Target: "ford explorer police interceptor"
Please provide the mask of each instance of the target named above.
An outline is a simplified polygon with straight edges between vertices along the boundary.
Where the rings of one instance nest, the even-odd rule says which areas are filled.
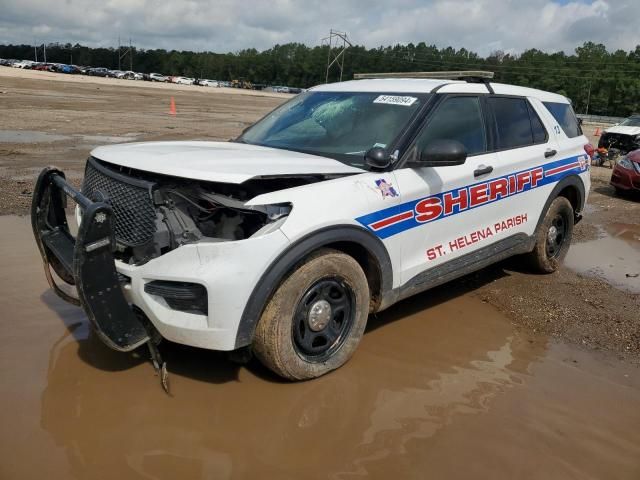
[[[537,271],[554,272],[569,248],[574,223],[580,219],[590,186],[586,141],[568,100],[561,95],[471,78],[459,81],[407,78],[355,80],[315,87],[280,106],[231,142],[186,141],[134,143],[95,148],[89,157],[81,190],[74,190],[60,170],[49,166],[40,174],[33,196],[32,225],[50,284],[62,298],[82,306],[102,340],[112,348],[126,352],[147,343],[156,364],[160,361],[156,344],[162,339],[202,348],[229,351],[250,349],[267,367],[285,378],[299,380],[317,377],[341,366],[352,356],[363,335],[369,314],[385,309],[400,300],[518,253]],[[71,235],[65,214],[67,197],[77,202],[78,235]],[[77,297],[59,286],[60,280],[77,287]]]

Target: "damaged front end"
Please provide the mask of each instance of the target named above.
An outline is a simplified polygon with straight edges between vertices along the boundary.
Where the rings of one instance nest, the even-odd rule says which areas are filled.
[[[84,181],[80,192],[67,182],[63,172],[51,167],[44,169],[38,178],[33,197],[31,216],[34,235],[42,256],[48,281],[58,295],[69,302],[82,306],[101,339],[110,347],[122,351],[130,351],[146,342],[157,341],[158,333],[141,310],[127,301],[122,286],[128,280],[115,269],[118,261],[130,265],[142,265],[183,245],[196,242],[221,242],[236,241],[271,232],[280,226],[291,210],[291,205],[247,205],[247,201],[262,193],[310,182],[315,179],[286,178],[247,182],[239,185],[221,184],[159,175],[120,168],[91,157],[87,163]],[[79,228],[75,237],[71,234],[66,215],[67,197],[77,202],[76,212]],[[195,308],[181,290],[175,300],[177,308],[189,311]],[[76,287],[79,297],[71,296],[57,284],[52,271],[65,282]],[[150,288],[168,288],[161,282],[151,282]]]
[[[81,193],[90,198],[110,204],[114,208],[116,248],[114,254],[115,258],[129,264],[139,265],[164,254],[184,244],[200,241],[235,241],[266,233],[278,227],[280,219],[286,217],[291,209],[289,205],[250,206],[245,203],[259,194],[299,184],[301,179],[274,179],[269,182],[247,182],[241,185],[222,184],[151,174],[130,169],[123,169],[89,158]],[[79,224],[82,216],[82,204],[77,211]]]
[[[640,135],[632,134],[626,134],[614,132],[608,132],[604,131],[601,136],[598,143],[598,148],[614,149],[619,150],[621,154],[625,155],[631,151],[636,150],[640,148]]]

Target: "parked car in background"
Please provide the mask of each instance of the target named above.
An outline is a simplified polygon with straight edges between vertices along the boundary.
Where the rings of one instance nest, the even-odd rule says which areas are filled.
[[[212,87],[217,87],[219,86],[219,82],[217,80],[203,79],[198,79],[197,84],[201,86]]]
[[[75,74],[80,73],[80,69],[77,67],[73,65],[61,64],[56,64],[55,67],[54,71],[55,71],[59,73],[71,74]]]
[[[615,189],[617,193],[628,192],[634,190],[640,193],[640,149],[628,153],[617,162],[613,169],[610,183]]]
[[[173,83],[179,84],[182,85],[193,85],[195,81],[195,79],[194,78],[178,76],[179,77],[174,77]]]
[[[110,72],[108,69],[102,67],[99,67],[95,68],[89,68],[86,72],[87,75],[91,76],[106,77],[108,76]]]
[[[22,69],[26,68],[30,68],[35,62],[27,60],[22,60],[14,63],[11,66],[15,68],[22,68]]]
[[[150,81],[161,82],[167,82],[169,78],[159,73],[150,73],[149,76]]]
[[[640,149],[640,114],[634,114],[620,123],[604,130],[598,143],[598,147],[609,149],[611,148],[619,150],[623,155],[634,150]]]
[[[118,73],[117,78],[131,80],[135,80],[136,78],[137,80],[136,75],[140,75],[141,78],[141,74],[136,74],[136,72],[130,71],[124,71]]]
[[[32,64],[30,68],[33,70],[43,71],[56,72],[57,72],[58,64],[44,63],[38,63],[36,64]],[[28,68],[30,67],[25,67]]]

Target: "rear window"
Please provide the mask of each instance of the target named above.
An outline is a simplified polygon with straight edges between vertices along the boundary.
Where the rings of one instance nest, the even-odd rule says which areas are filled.
[[[534,143],[542,143],[546,142],[548,138],[546,130],[539,117],[530,104],[528,106],[532,129]]]
[[[542,123],[537,115],[530,106],[527,100],[523,98],[493,97],[488,99],[488,103],[492,110],[496,124],[496,128],[498,136],[497,143],[498,150],[522,147],[539,143],[546,141],[547,135]]]
[[[558,123],[568,138],[573,138],[582,135],[582,131],[578,123],[578,121],[570,104],[550,102],[542,102]]]

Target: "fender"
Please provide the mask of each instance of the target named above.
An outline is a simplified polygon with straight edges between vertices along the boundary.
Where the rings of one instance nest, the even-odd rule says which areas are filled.
[[[381,297],[384,298],[387,293],[392,291],[393,273],[391,261],[386,248],[380,239],[364,228],[352,225],[338,225],[324,228],[313,232],[294,242],[272,262],[263,274],[254,288],[244,309],[238,328],[235,344],[236,348],[247,346],[252,342],[256,326],[267,303],[286,275],[302,260],[310,253],[320,248],[339,242],[350,242],[359,244],[367,250],[377,261],[380,268]]]
[[[558,197],[561,191],[568,186],[575,186],[578,193],[577,203],[578,207],[575,212],[576,218],[576,224],[582,217],[581,213],[584,208],[585,198],[585,190],[584,183],[578,174],[572,174],[559,181],[549,195],[542,210],[541,214],[536,225],[534,236],[534,239],[542,222],[553,200]]]

